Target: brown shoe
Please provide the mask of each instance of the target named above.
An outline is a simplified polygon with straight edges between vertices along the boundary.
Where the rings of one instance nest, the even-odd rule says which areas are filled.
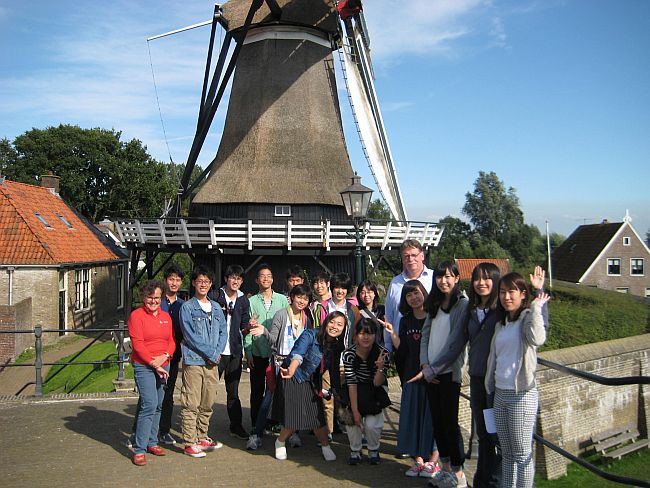
[[[156,444],[155,446],[151,446],[147,448],[147,452],[152,454],[156,456],[164,456],[166,455],[166,451]]]
[[[147,463],[145,454],[134,454],[132,460],[133,464],[137,466],[145,466]]]

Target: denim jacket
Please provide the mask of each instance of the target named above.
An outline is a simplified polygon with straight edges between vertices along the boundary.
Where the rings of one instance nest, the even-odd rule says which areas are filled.
[[[294,359],[298,361],[300,365],[296,370],[294,376],[298,383],[302,383],[310,379],[311,375],[320,367],[322,356],[322,348],[317,339],[318,329],[305,329],[297,339],[289,355],[284,362],[286,366]]]
[[[211,300],[212,312],[206,313],[201,307],[197,298],[193,298],[183,304],[180,314],[181,327],[183,332],[182,349],[183,362],[187,365],[207,365],[208,360],[214,363],[218,363],[226,343],[226,320],[218,303]]]

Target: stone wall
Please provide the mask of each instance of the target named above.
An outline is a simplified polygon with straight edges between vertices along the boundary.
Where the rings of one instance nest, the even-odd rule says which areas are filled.
[[[605,386],[540,366],[537,375],[540,398],[540,415],[538,421],[538,434],[575,455],[583,454],[591,436],[612,429],[634,424],[645,438],[648,434],[648,421],[650,417],[650,388],[641,385],[619,386]],[[540,357],[556,363],[605,377],[619,377],[645,375],[650,374],[650,334],[541,353]],[[566,474],[568,460],[547,448],[537,447],[537,472],[550,480]]]

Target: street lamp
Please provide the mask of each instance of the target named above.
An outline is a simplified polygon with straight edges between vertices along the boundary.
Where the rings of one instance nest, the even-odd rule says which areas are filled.
[[[348,216],[353,219],[355,228],[354,234],[348,233],[355,237],[355,276],[357,285],[363,281],[364,275],[363,271],[364,263],[362,249],[362,240],[366,233],[362,226],[362,221],[366,218],[373,190],[367,187],[363,186],[360,182],[361,177],[356,174],[352,178],[352,185],[340,192]]]

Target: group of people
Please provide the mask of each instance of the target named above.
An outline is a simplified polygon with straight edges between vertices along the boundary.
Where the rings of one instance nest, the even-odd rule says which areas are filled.
[[[369,464],[380,464],[380,442],[384,421],[383,410],[390,402],[387,392],[387,369],[393,363],[403,384],[397,448],[404,458],[414,458],[405,475],[428,478],[430,486],[468,486],[463,470],[464,448],[457,416],[463,365],[469,355],[471,408],[479,443],[479,456],[473,486],[533,486],[532,438],[537,410],[537,392],[535,384],[536,348],[545,342],[548,295],[543,292],[544,271],[538,266],[530,276],[532,289],[517,272],[501,276],[495,264],[481,263],[473,271],[468,297],[459,288],[460,274],[454,262],[442,262],[433,271],[425,266],[423,249],[417,240],[406,240],[400,248],[403,271],[390,282],[384,306],[380,305],[377,285],[370,281],[359,283],[352,298],[352,281],[346,273],[316,273],[308,286],[304,270],[292,266],[286,274],[287,296],[273,290],[273,272],[267,264],[258,266],[256,277],[259,292],[247,298],[240,290],[245,270],[234,264],[226,269],[224,286],[213,292],[214,274],[207,268],[197,267],[190,278],[194,295],[186,303],[176,296],[184,273],[174,265],[165,271],[165,283],[149,282],[141,287],[143,306],[133,312],[129,320],[135,380],[140,393],[132,439],[134,465],[146,465],[145,454],[166,455],[160,444],[174,444],[170,429],[174,386],[182,356],[181,427],[185,454],[196,458],[222,446],[207,435],[219,377],[224,377],[231,435],[247,440],[246,449],[260,449],[265,431],[276,430],[275,458],[287,460],[287,446],[300,447],[300,432],[313,431],[326,461],[337,460],[330,444],[337,427],[346,431],[350,448],[348,465],[361,464],[365,445]],[[250,409],[252,432],[244,430],[238,391],[244,357],[250,372]],[[497,434],[487,431],[485,416],[493,412]]]

